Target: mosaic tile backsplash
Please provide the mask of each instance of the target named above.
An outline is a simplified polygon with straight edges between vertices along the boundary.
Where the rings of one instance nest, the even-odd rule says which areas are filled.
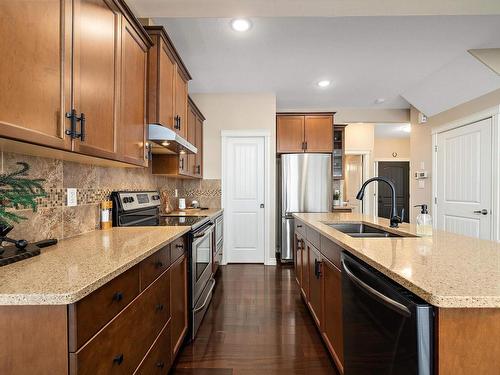
[[[174,194],[176,188],[180,197],[185,197],[188,205],[194,200],[199,200],[201,207],[220,208],[221,202],[221,185],[220,180],[185,180],[152,175],[150,168],[119,168],[105,167],[11,153],[0,153],[0,173],[7,173],[18,169],[17,162],[25,162],[30,165],[29,178],[45,178],[44,187],[48,196],[39,199],[38,211],[33,213],[29,208],[17,212],[28,219],[16,224],[10,235],[15,238],[21,238],[31,241],[36,241],[49,238],[56,238],[60,239],[99,229],[99,203],[103,200],[108,199],[113,190],[158,190],[168,195],[170,206],[175,210],[178,205]],[[77,188],[78,206],[68,207],[66,203],[66,188]]]

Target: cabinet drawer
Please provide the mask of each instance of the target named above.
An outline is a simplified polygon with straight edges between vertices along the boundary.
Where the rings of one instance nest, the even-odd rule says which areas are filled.
[[[320,249],[320,233],[315,230],[307,226],[306,227],[306,238],[312,245],[318,249]]]
[[[172,263],[176,261],[181,255],[183,255],[186,250],[186,245],[185,236],[184,236],[177,239],[171,243],[171,261]]]
[[[170,303],[169,299],[170,279],[170,269],[159,278],[123,311],[76,353],[70,353],[70,374],[86,375],[131,374],[137,367],[170,317]]]
[[[340,259],[341,259],[342,248],[338,245],[329,239],[321,235],[320,241],[320,245],[321,253],[331,262],[339,269],[341,269],[341,263]]]
[[[306,225],[302,222],[297,219],[295,219],[295,223],[294,228],[295,226],[295,232],[297,232],[303,235],[304,237],[306,234]]]
[[[86,297],[74,304],[69,305],[69,351],[74,352],[86,342],[98,331],[124,308],[139,294],[139,266],[137,265],[129,270],[118,276]]]
[[[135,375],[142,375],[165,374],[168,372],[171,365],[171,342],[170,321],[163,328],[160,334],[141,364],[134,374]]]
[[[140,281],[141,291],[148,287],[151,283],[167,269],[170,267],[170,245],[167,245],[156,252],[144,260],[140,264]]]

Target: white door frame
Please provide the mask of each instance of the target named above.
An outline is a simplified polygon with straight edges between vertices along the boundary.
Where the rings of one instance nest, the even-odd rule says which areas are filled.
[[[371,159],[372,155],[371,150],[348,150],[350,151],[345,151],[345,155],[362,155],[363,159],[363,183],[369,178],[373,177],[373,172],[370,167],[371,165]],[[373,205],[370,198],[370,194],[365,194],[362,204],[363,204],[363,215],[369,215],[373,210]]]
[[[260,137],[264,138],[264,163],[265,167],[264,176],[264,230],[264,265],[276,265],[275,251],[271,251],[274,247],[274,241],[272,238],[271,233],[274,226],[274,220],[271,216],[271,181],[274,181],[271,177],[271,134],[270,130],[262,129],[257,129],[253,130],[221,130],[221,171],[222,209],[228,208],[227,195],[225,192],[225,188],[227,172],[226,154],[227,142],[229,138],[245,137]],[[224,241],[222,265],[226,265],[228,260],[227,255],[227,251],[228,241]],[[227,233],[227,220],[224,220],[224,232]]]
[[[492,151],[493,155],[492,166],[492,203],[491,240],[500,241],[500,185],[499,181],[500,175],[500,106],[495,106],[462,118],[433,128],[432,131],[432,148],[434,151],[432,154],[432,176],[436,176],[438,172],[439,174],[436,155],[438,140],[438,134],[454,129],[465,126],[490,118],[492,119]],[[433,220],[434,227],[437,228],[438,207],[437,204],[437,178],[432,178],[432,212],[436,220]]]

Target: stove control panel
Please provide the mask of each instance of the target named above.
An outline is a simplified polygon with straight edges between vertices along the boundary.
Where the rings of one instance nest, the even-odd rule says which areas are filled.
[[[153,207],[157,207],[161,204],[159,192],[155,191],[151,191],[147,192],[118,192],[114,193],[118,197],[121,207],[123,211],[128,211],[132,210],[149,208]]]

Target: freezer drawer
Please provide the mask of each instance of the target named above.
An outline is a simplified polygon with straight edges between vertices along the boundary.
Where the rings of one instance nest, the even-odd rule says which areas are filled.
[[[281,236],[282,240],[281,245],[281,262],[292,262],[294,258],[293,257],[294,253],[293,249],[294,225],[295,218],[288,218],[284,217],[286,218],[282,218],[281,232],[282,232]]]

